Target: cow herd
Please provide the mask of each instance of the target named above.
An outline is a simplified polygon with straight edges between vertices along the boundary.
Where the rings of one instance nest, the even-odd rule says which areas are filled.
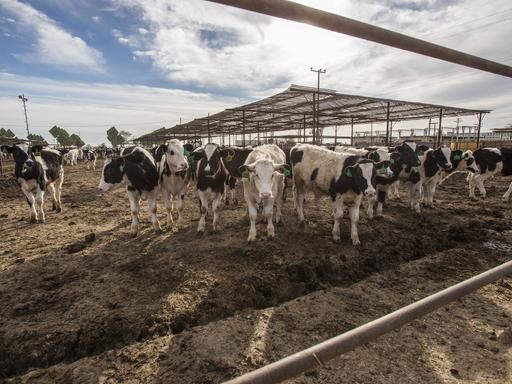
[[[332,237],[337,242],[340,238],[340,222],[347,210],[350,220],[350,234],[353,245],[359,245],[358,224],[362,201],[366,200],[368,218],[373,219],[375,204],[377,217],[381,215],[387,197],[397,197],[399,182],[409,189],[408,206],[419,214],[422,205],[433,209],[436,187],[457,172],[466,172],[470,198],[475,199],[475,188],[479,189],[482,198],[486,197],[485,180],[499,173],[512,175],[512,149],[483,148],[465,152],[444,146],[434,149],[407,140],[395,147],[369,147],[364,149],[338,146],[334,150],[310,144],[297,144],[286,153],[274,143],[250,148],[222,147],[212,142],[200,147],[174,139],[148,150],[138,146],[128,147],[107,157],[104,163],[98,188],[102,194],[118,187],[126,187],[132,219],[130,231],[133,236],[138,235],[140,224],[139,220],[140,200],[147,200],[152,226],[157,230],[161,229],[157,214],[157,199],[161,195],[166,208],[167,225],[173,225],[173,205],[177,208],[177,226],[182,226],[186,192],[190,183],[195,184],[200,214],[197,230],[200,234],[205,231],[207,215],[211,212],[213,231],[219,230],[219,217],[222,204],[236,203],[235,183],[241,180],[250,223],[247,240],[250,244],[257,239],[256,222],[259,213],[267,225],[266,234],[270,240],[276,236],[274,224],[280,223],[286,186],[293,181],[294,203],[299,223],[304,224],[304,207],[306,193],[312,192],[318,197],[324,195],[329,197],[332,204],[331,214],[333,219]],[[61,152],[48,148],[16,144],[12,146],[2,146],[2,152],[12,154],[15,164],[15,176],[29,204],[31,221],[45,222],[44,195],[47,191],[52,195],[54,211],[61,212],[61,193],[64,176],[64,162],[72,165],[81,159],[94,169],[98,158],[104,155],[89,149],[72,149]],[[512,193],[512,183],[503,197],[506,201]]]

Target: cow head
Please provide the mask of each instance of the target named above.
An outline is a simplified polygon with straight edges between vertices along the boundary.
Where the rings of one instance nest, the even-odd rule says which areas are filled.
[[[124,180],[126,160],[122,157],[114,157],[105,160],[104,166],[102,172],[100,182],[98,186],[98,190],[103,193],[121,186],[124,184]]]
[[[479,173],[479,169],[476,164],[475,159],[471,150],[468,150],[464,152],[460,150],[456,150],[451,152],[451,160],[453,165],[453,169],[457,171],[468,171],[472,173]]]
[[[400,154],[400,158],[403,164],[407,167],[415,167],[421,165],[421,163],[416,152],[416,143],[412,141],[405,141],[400,145],[395,147],[395,151],[396,151]]]
[[[163,157],[165,156],[165,161],[170,169],[174,172],[179,172],[184,171],[188,169],[189,165],[187,158],[189,154],[188,151],[186,153],[184,147],[180,141],[176,139],[172,139],[166,144],[161,145],[157,148],[156,148],[154,157],[156,162],[160,163]]]
[[[356,164],[348,166],[344,168],[342,177],[346,177],[354,183],[357,189],[362,192],[366,196],[375,196],[376,192],[376,179],[377,173],[376,169],[375,164],[372,160],[366,159],[362,159],[364,160],[359,160]],[[387,165],[388,168],[390,163],[388,161],[380,166]]]
[[[419,156],[424,156],[425,152],[429,150],[430,149],[427,145],[423,145],[423,144],[421,145],[417,145],[416,150],[416,154]]]
[[[264,200],[274,197],[273,192],[273,184],[276,173],[281,172],[285,169],[289,170],[289,166],[285,163],[279,164],[275,164],[271,159],[259,159],[250,164],[245,164],[239,167],[239,171],[244,177],[247,176],[251,181],[257,190],[259,198]]]
[[[432,155],[435,160],[437,165],[446,171],[450,171],[452,169],[451,156],[451,151],[449,147],[443,145],[432,152]]]
[[[197,149],[190,155],[191,159],[195,161],[199,161],[198,168],[198,173],[206,175],[214,175],[220,168],[223,165],[218,144],[212,143],[208,143],[202,149]]]

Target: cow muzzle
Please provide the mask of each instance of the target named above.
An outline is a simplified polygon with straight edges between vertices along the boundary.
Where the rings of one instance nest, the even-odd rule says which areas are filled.
[[[368,197],[372,197],[376,195],[376,190],[373,188],[369,188],[364,191],[364,195]]]
[[[263,200],[265,200],[273,197],[271,192],[261,192],[259,195],[259,197]]]

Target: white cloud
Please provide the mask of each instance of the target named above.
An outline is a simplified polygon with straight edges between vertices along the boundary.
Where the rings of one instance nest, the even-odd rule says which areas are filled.
[[[56,67],[62,70],[70,72],[81,71],[100,73],[104,73],[104,59],[101,53],[88,45],[85,41],[78,37],[72,35],[60,27],[49,17],[27,4],[12,0],[1,0],[0,7],[11,14],[18,20],[18,27],[23,29],[23,34],[33,34],[35,40],[33,44],[34,49],[30,52],[15,56],[21,60],[32,63],[43,64]]]
[[[180,117],[186,121],[242,103],[239,99],[215,96],[210,94],[143,86],[120,84],[86,83],[59,81],[43,78],[22,76],[0,72],[0,127],[10,128],[20,137],[25,137],[23,107],[15,95],[22,91],[28,99],[27,108],[31,131],[51,139],[48,130],[55,124],[67,129],[71,133],[80,133],[86,142],[96,144],[107,141],[105,131],[113,125],[121,129],[132,132],[136,137],[164,126],[173,126],[179,122]]]
[[[92,20],[97,23],[100,21],[100,17],[96,15],[92,17]]]

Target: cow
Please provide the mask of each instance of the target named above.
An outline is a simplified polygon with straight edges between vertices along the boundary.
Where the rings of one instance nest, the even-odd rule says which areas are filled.
[[[351,238],[354,247],[360,244],[357,226],[359,219],[359,212],[362,196],[374,196],[376,192],[376,184],[377,168],[386,168],[390,167],[390,162],[385,160],[375,164],[372,160],[345,153],[337,153],[324,148],[307,144],[297,144],[291,150],[292,173],[295,186],[295,201],[299,222],[304,223],[303,205],[306,191],[310,190],[318,194],[325,194],[330,196],[333,204],[334,223],[332,232],[333,240],[340,241],[340,222],[344,212],[345,206],[349,206],[349,211],[351,223]]]
[[[83,151],[83,158],[86,164],[87,169],[93,168],[91,169],[95,170],[96,168],[97,153],[93,150],[87,149],[84,150]]]
[[[435,191],[438,184],[442,178],[444,172],[451,172],[453,167],[452,162],[452,156],[451,149],[446,146],[442,146],[436,149],[429,149],[424,152],[422,156],[420,156],[421,164],[418,168],[420,175],[420,181],[417,182],[421,184],[420,190],[423,190],[423,202],[426,207],[434,208],[433,202]]]
[[[249,244],[256,240],[256,222],[259,203],[263,206],[263,216],[267,223],[267,238],[271,240],[275,238],[275,231],[273,223],[274,209],[274,203],[276,207],[275,220],[277,225],[281,220],[281,211],[283,203],[284,177],[283,170],[288,167],[286,163],[286,157],[283,151],[276,144],[266,144],[253,148],[244,163],[239,169],[242,176],[244,195],[248,210],[250,222],[250,228],[247,240]]]
[[[225,183],[230,193],[231,200],[234,205],[238,205],[238,201],[236,197],[236,192],[235,188],[237,180],[241,180],[242,176],[239,169],[245,162],[247,158],[252,151],[252,149],[240,147],[228,147],[221,149],[221,156],[224,164],[229,174],[227,178]],[[229,205],[229,200],[227,190],[224,196],[224,201],[226,205]]]
[[[177,224],[179,227],[182,223],[182,214],[184,207],[184,201],[186,192],[190,179],[189,168],[189,164],[187,159],[188,151],[178,139],[172,139],[166,143],[154,148],[155,158],[158,170],[159,180],[159,188],[164,200],[167,212],[167,223],[170,227],[173,223],[173,218],[172,214],[173,206],[173,199],[177,200],[178,219]]]
[[[469,195],[471,199],[476,200],[475,191],[475,187],[478,187],[482,199],[486,199],[486,191],[484,185],[484,181],[499,173],[503,175],[512,175],[512,149],[485,148],[481,148],[474,151],[473,154],[480,173],[469,173],[467,179],[469,183]],[[512,191],[512,183],[502,198],[507,201]]]
[[[442,178],[438,185],[441,185],[447,180],[454,175],[458,173],[479,173],[479,169],[476,164],[475,159],[471,150],[468,150],[464,152],[460,150],[451,150],[451,156],[452,170],[443,170],[441,174]]]
[[[475,191],[475,187],[478,187],[482,199],[486,199],[486,191],[483,183],[488,179],[501,172],[503,168],[503,158],[501,152],[498,148],[481,148],[474,151],[473,154],[475,158],[475,161],[480,171],[480,174],[468,174],[467,180],[469,185],[469,197],[474,200],[476,200]]]
[[[156,215],[157,209],[158,181],[158,171],[154,159],[149,152],[140,147],[125,148],[122,155],[106,159],[102,172],[98,189],[102,194],[121,186],[126,186],[127,193],[130,205],[132,220],[130,231],[132,237],[136,237],[139,230],[139,220],[140,200],[147,200],[151,217],[151,221],[154,228],[158,231],[161,229],[160,224]]]
[[[207,143],[203,148],[199,148],[193,151],[190,158],[195,162],[195,173],[197,192],[200,204],[200,218],[197,229],[197,233],[204,233],[205,229],[205,221],[208,210],[208,206],[209,200],[212,200],[213,220],[213,231],[218,231],[218,224],[220,205],[225,188],[224,184],[228,174],[222,159],[219,146],[214,143]]]
[[[68,150],[64,149],[66,150],[61,150],[61,153],[63,153],[63,158],[66,164],[71,165],[77,165],[79,152],[78,153],[78,149],[72,149]]]
[[[61,196],[62,186],[64,178],[64,171],[62,161],[62,156],[58,151],[40,146],[33,146],[30,150],[26,144],[15,144],[12,146],[2,146],[1,151],[11,153],[15,162],[15,176],[25,196],[30,207],[30,222],[45,222],[44,201],[44,192],[49,189],[53,199],[53,210],[58,213],[62,211]]]

